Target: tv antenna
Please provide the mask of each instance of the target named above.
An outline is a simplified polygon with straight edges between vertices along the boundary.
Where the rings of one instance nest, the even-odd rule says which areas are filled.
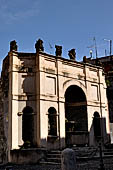
[[[102,39],[105,41],[109,42],[109,54],[111,57],[112,49],[112,40],[106,39]]]
[[[91,56],[93,56],[93,52],[91,48],[90,53],[90,58],[94,58]]]
[[[50,51],[50,55],[53,49],[53,46],[48,42],[49,47],[51,52]]]
[[[88,47],[86,47],[91,49],[94,48],[95,50],[95,54],[97,59],[98,58],[97,47],[96,43],[96,39],[97,38],[93,37],[93,45]],[[92,50],[90,50],[90,51],[91,51]]]

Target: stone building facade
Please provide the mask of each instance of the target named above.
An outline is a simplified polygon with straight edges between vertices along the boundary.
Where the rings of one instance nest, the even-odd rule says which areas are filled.
[[[94,126],[93,127],[95,112],[101,118],[102,122],[101,127],[97,126],[97,131],[101,129],[101,137],[103,134],[104,142],[108,142],[108,137],[110,133],[108,107],[106,95],[106,87],[105,78],[101,67],[75,61],[76,57],[75,49],[70,50],[69,53],[70,59],[66,59],[62,57],[62,46],[56,46],[56,55],[51,55],[44,52],[43,41],[39,39],[35,45],[36,53],[28,53],[18,52],[17,45],[15,41],[10,42],[10,50],[3,62],[3,66],[1,75],[2,89],[3,110],[2,112],[4,116],[4,132],[7,140],[8,154],[10,160],[10,151],[15,149],[35,147],[50,149],[61,149],[68,146],[77,145],[81,146],[85,145],[94,146],[97,144]]]

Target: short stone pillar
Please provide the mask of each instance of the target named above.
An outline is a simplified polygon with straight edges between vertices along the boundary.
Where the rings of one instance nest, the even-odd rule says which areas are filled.
[[[62,152],[61,163],[61,170],[77,170],[76,160],[76,156],[74,150],[67,148],[68,149],[64,149]]]
[[[62,46],[55,45],[56,50],[55,54],[56,52],[56,56],[61,56],[62,54]]]

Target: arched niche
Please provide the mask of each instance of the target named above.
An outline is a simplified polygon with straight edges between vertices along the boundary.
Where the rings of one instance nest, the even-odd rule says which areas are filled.
[[[33,145],[34,133],[34,116],[32,107],[28,106],[27,106],[23,109],[22,122],[22,138],[24,142],[25,143],[29,143],[30,147],[31,146]]]
[[[48,110],[48,135],[51,136],[57,136],[57,112],[55,108],[54,107],[50,107]]]

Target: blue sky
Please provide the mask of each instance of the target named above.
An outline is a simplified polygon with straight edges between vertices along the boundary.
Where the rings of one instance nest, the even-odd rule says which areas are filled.
[[[63,46],[63,56],[68,58],[68,51],[72,48],[76,49],[77,56],[77,60],[82,60],[83,55],[89,56],[90,48],[86,48],[93,45],[94,45],[93,38],[94,36],[96,39],[97,48],[98,52],[98,56],[105,56],[105,48],[108,55],[109,53],[109,42],[103,40],[104,38],[113,40],[113,0],[0,0],[0,62],[2,63],[3,58],[6,56],[9,50],[9,44],[11,40],[16,40],[18,45],[18,51],[31,52],[35,52],[35,43],[40,37],[44,42],[45,52],[55,54],[55,47],[54,49],[55,44]],[[94,58],[95,56],[95,51],[92,47],[93,53]],[[50,49],[49,43],[54,48]]]

